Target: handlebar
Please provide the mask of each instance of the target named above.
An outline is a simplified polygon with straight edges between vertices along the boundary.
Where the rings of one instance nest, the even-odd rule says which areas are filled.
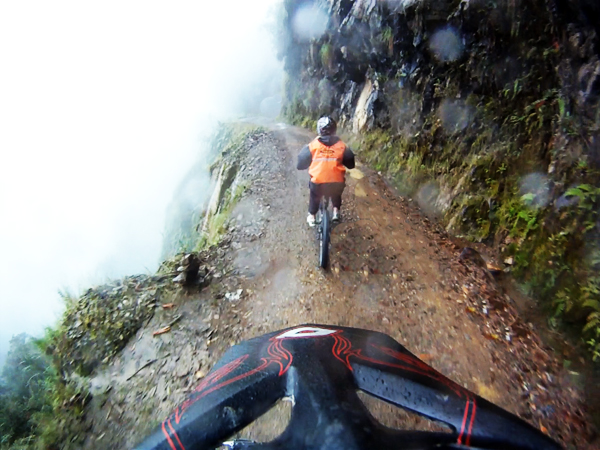
[[[454,382],[426,364],[389,336],[381,333],[353,328],[308,324],[279,331],[249,340],[230,348],[184,403],[177,408],[150,437],[138,446],[137,450],[188,450],[213,449],[266,412],[281,398],[290,396],[293,400],[291,419],[285,431],[272,442],[232,441],[227,443],[228,448],[269,450],[290,449],[463,449],[467,448],[532,450],[537,449],[557,450],[561,448],[555,441],[517,417]],[[451,432],[401,431],[385,427],[370,414],[356,393],[360,390],[392,404],[448,425]]]

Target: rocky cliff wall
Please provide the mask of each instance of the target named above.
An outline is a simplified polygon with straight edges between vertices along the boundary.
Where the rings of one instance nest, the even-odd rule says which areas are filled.
[[[600,62],[599,58],[600,6],[596,1],[542,0],[386,0],[322,0],[312,1],[285,0],[279,43],[286,70],[285,114],[292,122],[311,127],[321,114],[330,114],[337,118],[363,160],[386,174],[401,192],[414,196],[430,214],[438,216],[453,233],[493,245],[525,287],[545,300],[551,316],[585,324],[588,342],[599,358],[600,308],[600,257],[598,211],[600,204]]]

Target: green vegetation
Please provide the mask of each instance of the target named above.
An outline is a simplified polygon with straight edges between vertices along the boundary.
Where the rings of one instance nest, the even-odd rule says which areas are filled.
[[[121,350],[142,325],[146,321],[153,316],[155,305],[163,293],[172,287],[168,281],[144,275],[136,275],[89,289],[77,299],[67,298],[66,307],[59,329],[52,336],[52,345],[55,362],[62,372],[75,373],[81,376],[89,376],[98,365],[109,360]]]
[[[50,377],[51,365],[46,356],[38,347],[33,339],[25,334],[21,334],[12,338],[10,342],[10,348],[6,364],[3,369],[0,384],[0,443],[3,447],[15,444],[27,439],[36,429],[35,416],[46,412],[52,407],[45,391],[45,380]]]
[[[321,63],[324,68],[329,71],[333,71],[334,57],[334,51],[333,46],[329,43],[324,43],[321,47],[319,52]]]
[[[9,356],[2,373],[2,382],[0,386],[0,449],[38,449],[57,448],[60,443],[65,449],[80,444],[80,427],[79,420],[83,414],[84,407],[89,399],[85,385],[76,377],[62,380],[47,354],[51,352],[51,343],[55,337],[55,331],[47,330],[45,337],[37,340],[23,334],[16,336],[11,340]]]
[[[381,30],[380,39],[387,52],[391,56],[394,52],[394,34],[393,29],[389,26],[384,26]]]
[[[293,125],[299,126],[307,129],[314,130],[316,129],[316,123],[319,117],[318,114],[313,114],[309,113],[309,108],[306,104],[308,101],[295,98],[289,103],[284,106],[283,114],[289,122]]]
[[[134,276],[87,290],[79,299],[63,293],[65,311],[59,325],[54,329],[47,329],[44,337],[38,340],[17,336],[11,343],[11,353],[3,372],[7,395],[0,397],[0,410],[8,410],[12,419],[6,421],[0,413],[0,429],[2,433],[2,443],[14,449],[81,448],[83,436],[82,421],[87,403],[91,400],[88,377],[99,364],[110,360],[138,330],[141,325],[153,315],[156,302],[171,288],[168,279],[145,276]]]
[[[247,186],[245,182],[240,182],[238,177],[239,165],[242,154],[256,137],[259,133],[264,133],[264,129],[254,125],[234,123],[236,124],[221,124],[213,140],[214,155],[218,155],[212,164],[210,169],[216,184],[212,199],[205,214],[195,228],[201,231],[194,245],[194,251],[200,251],[206,247],[217,244],[226,230],[226,225],[235,206],[242,196]]]
[[[522,108],[503,117],[503,125],[496,133],[478,128],[476,137],[471,131],[458,138],[441,129],[435,117],[429,117],[420,131],[410,138],[382,129],[376,129],[355,138],[353,144],[367,163],[377,170],[386,173],[403,195],[415,195],[418,187],[435,178],[446,189],[451,201],[442,220],[456,233],[472,240],[498,245],[504,258],[514,258],[513,274],[522,281],[529,292],[544,300],[552,325],[557,327],[559,319],[581,325],[584,338],[591,349],[594,361],[600,358],[600,252],[597,242],[597,227],[600,204],[600,188],[594,185],[598,174],[583,161],[576,162],[566,176],[581,182],[567,189],[552,202],[542,186],[524,193],[522,183],[524,178],[546,164],[541,157],[550,146],[544,136],[553,121],[565,116],[564,105],[554,91],[549,91],[538,100],[526,102]],[[500,119],[498,110],[491,111],[488,103],[479,102],[479,117],[491,116]],[[548,178],[540,174],[538,185]]]
[[[543,135],[552,121],[556,120],[562,107],[557,97],[551,92],[540,100],[528,103],[515,113],[507,115],[500,130],[494,133],[484,129],[475,136],[468,133],[458,138],[440,129],[435,117],[429,117],[421,130],[410,138],[380,128],[363,134],[353,143],[367,163],[393,180],[402,194],[415,195],[418,188],[432,178],[444,186],[450,200],[443,219],[451,230],[469,239],[498,245],[504,258],[514,257],[513,273],[531,293],[544,300],[550,315],[550,324],[556,326],[559,319],[582,324],[584,335],[596,361],[600,356],[600,260],[596,242],[592,237],[596,236],[600,201],[600,189],[592,184],[597,175],[580,162],[570,171],[572,180],[587,180],[565,190],[554,202],[550,201],[549,186],[546,191],[543,185],[548,176],[540,173],[536,189],[524,190],[523,179],[546,165],[541,157],[549,146]],[[489,112],[484,109],[479,117]]]
[[[217,245],[226,231],[226,225],[236,204],[238,203],[247,187],[246,183],[240,183],[232,189],[230,188],[225,192],[217,213],[211,216],[202,235],[196,245],[195,251],[200,251],[208,246]]]

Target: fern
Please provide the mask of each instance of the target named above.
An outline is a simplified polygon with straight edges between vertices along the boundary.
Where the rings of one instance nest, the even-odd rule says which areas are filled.
[[[590,347],[590,349],[592,353],[592,359],[594,362],[599,360],[600,358],[600,341],[596,341],[595,339],[591,339],[586,342]]]
[[[589,332],[595,329],[597,335],[600,334],[600,312],[593,312],[588,315],[587,322],[583,329],[584,333]]]

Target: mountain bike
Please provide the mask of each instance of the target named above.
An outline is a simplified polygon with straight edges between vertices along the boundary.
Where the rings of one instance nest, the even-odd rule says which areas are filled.
[[[323,325],[306,324],[278,331],[246,341],[230,348],[185,401],[139,446],[136,450],[209,450],[222,445],[230,449],[254,449],[261,450],[306,449],[351,450],[374,449],[488,449],[557,450],[561,448],[555,441],[521,419],[452,381],[425,363],[386,334],[361,329]],[[375,419],[357,394],[359,390],[394,405],[447,425],[448,432],[397,430],[383,425]],[[224,441],[265,413],[282,398],[290,399],[292,408],[290,421],[281,435],[270,442],[262,443],[246,440]]]

